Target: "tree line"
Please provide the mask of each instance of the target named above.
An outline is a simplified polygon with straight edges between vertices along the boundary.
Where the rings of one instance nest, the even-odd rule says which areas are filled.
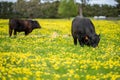
[[[16,0],[18,1],[14,3],[10,2],[5,2],[5,1],[0,2],[0,18],[58,18],[73,17],[79,14],[78,11],[79,13],[79,6],[80,4],[74,2],[76,1],[72,0],[57,0],[53,2],[49,2],[49,0],[47,2],[43,3],[42,4],[40,0],[28,0],[30,1],[22,0]],[[116,1],[118,1],[118,5],[117,6],[101,5],[101,6],[96,4],[94,5],[86,4],[82,4],[83,16],[88,17],[99,16],[114,17],[118,17],[119,14],[120,16],[120,4],[119,0]]]

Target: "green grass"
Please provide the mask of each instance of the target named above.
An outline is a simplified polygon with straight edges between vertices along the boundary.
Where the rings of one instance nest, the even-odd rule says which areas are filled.
[[[37,29],[35,30],[27,36],[24,36],[24,33],[18,33],[16,37],[13,36],[11,37],[8,36],[8,20],[6,19],[0,19],[0,80],[9,79],[21,79],[34,80],[36,79],[41,80],[39,79],[46,80],[119,80],[120,78],[120,25],[120,21],[95,20],[92,20],[95,26],[97,34],[98,33],[100,33],[101,41],[100,39],[99,47],[95,48],[89,47],[88,46],[80,47],[80,45],[74,46],[73,41],[71,34],[71,24],[72,20],[60,19],[37,19],[40,24],[42,27],[41,29]]]

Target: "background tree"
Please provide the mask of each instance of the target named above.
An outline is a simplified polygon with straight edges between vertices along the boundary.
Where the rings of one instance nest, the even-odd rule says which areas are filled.
[[[78,9],[78,15],[81,17],[83,17],[83,9],[89,0],[78,0],[81,1],[81,5],[79,2]]]
[[[114,0],[117,1],[118,5],[117,3],[118,14],[119,13],[118,15],[120,15],[120,0]]]
[[[17,11],[20,15],[21,16],[28,18],[30,17],[31,18],[38,17],[38,16],[40,9],[40,0],[32,0],[28,1],[24,0],[17,0],[17,1],[14,7],[15,7],[16,13]]]
[[[64,17],[71,17],[76,16],[78,11],[77,10],[77,6],[75,2],[73,1],[75,0],[61,0],[60,3],[58,11],[59,14]]]
[[[66,18],[71,17],[73,17],[77,15],[79,10],[78,9],[78,5],[80,5],[80,3],[78,4],[77,5],[74,1],[76,0],[53,0],[53,2],[50,1],[52,0],[44,0],[47,2],[41,3],[41,0],[17,0],[17,2],[13,3],[12,2],[0,1],[0,18],[55,18],[68,17]],[[85,17],[101,16],[101,15],[109,17],[118,17],[119,14],[120,16],[120,0],[115,0],[118,1],[118,5],[117,6],[101,5],[101,6],[97,4],[93,5],[88,4],[86,3],[90,0],[84,0],[84,1],[82,0],[83,6],[83,11],[82,11]]]
[[[115,0],[118,4],[119,6],[120,4],[120,0]]]
[[[0,2],[0,18],[10,18],[14,15],[12,5],[14,4],[11,2]]]
[[[26,14],[27,8],[26,1],[24,0],[17,0],[17,1],[14,6],[15,12],[24,17],[27,16],[27,12]]]
[[[59,1],[56,1],[52,3],[48,2],[41,4],[41,17],[48,18],[57,18],[58,17],[58,13]]]
[[[27,14],[29,18],[32,18],[39,17],[39,13],[41,13],[40,10],[41,12],[40,7],[40,0],[31,0],[25,3],[27,4],[26,8],[27,6]]]

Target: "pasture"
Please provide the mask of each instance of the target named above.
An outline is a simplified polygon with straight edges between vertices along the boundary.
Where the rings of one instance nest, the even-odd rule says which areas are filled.
[[[36,29],[31,33],[27,36],[24,36],[24,33],[18,33],[16,37],[15,36],[9,37],[8,34],[8,19],[0,19],[0,80],[120,80],[120,21],[104,20],[92,20],[95,26],[97,34],[101,33],[100,34],[101,40],[100,39],[99,47],[95,48],[89,47],[88,46],[80,47],[80,45],[74,46],[73,41],[71,34],[71,24],[72,20],[62,19],[36,19],[40,24],[42,28],[40,29]]]

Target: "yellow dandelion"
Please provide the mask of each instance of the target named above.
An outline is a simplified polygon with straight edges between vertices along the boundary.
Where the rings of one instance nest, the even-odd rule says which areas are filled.
[[[7,80],[6,77],[2,76],[2,80]]]
[[[76,79],[80,79],[80,76],[77,74],[75,74],[74,77]]]
[[[55,80],[60,78],[60,75],[59,74],[55,74],[54,76]]]
[[[86,75],[86,80],[89,80],[91,78],[90,75]]]
[[[38,77],[40,77],[41,73],[42,72],[38,71],[34,74]]]
[[[23,80],[30,80],[26,77],[24,77]]]
[[[74,70],[72,69],[68,71],[70,72],[69,73],[72,75],[74,74]]]
[[[18,80],[22,80],[23,79],[19,77]]]

